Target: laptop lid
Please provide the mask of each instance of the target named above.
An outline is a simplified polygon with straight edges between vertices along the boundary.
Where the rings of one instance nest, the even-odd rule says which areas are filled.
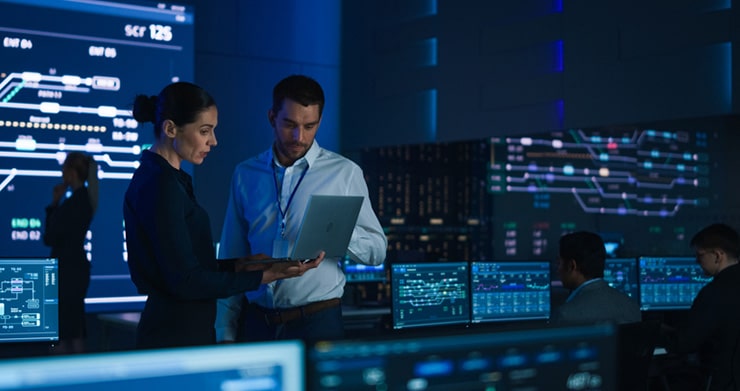
[[[316,258],[322,250],[327,258],[345,257],[346,253],[353,231],[357,221],[364,197],[360,196],[312,195],[308,203],[307,210],[304,216],[298,236],[290,258],[298,260]]]
[[[311,195],[307,205],[306,212],[303,217],[297,238],[289,257],[281,258],[273,258],[251,261],[258,263],[267,263],[283,261],[301,261],[316,258],[321,251],[325,251],[325,258],[339,258],[345,256],[363,202],[364,196],[328,195]]]

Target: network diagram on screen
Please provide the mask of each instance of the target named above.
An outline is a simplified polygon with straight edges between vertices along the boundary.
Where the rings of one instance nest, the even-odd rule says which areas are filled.
[[[28,259],[6,259],[0,258],[0,342],[54,341],[58,339],[58,269],[57,260],[52,258]]]
[[[0,245],[3,256],[45,256],[51,251],[42,243],[44,207],[51,201],[52,187],[61,181],[61,166],[68,152],[78,151],[91,155],[97,162],[100,181],[99,205],[85,244],[88,258],[92,264],[92,277],[87,303],[91,308],[124,305],[129,300],[141,301],[129,279],[122,213],[122,198],[142,153],[153,141],[152,127],[139,124],[132,117],[131,106],[137,94],[154,95],[167,84],[177,80],[193,81],[193,12],[191,7],[142,1],[111,2],[105,1],[0,0],[0,157],[0,204],[14,206],[0,211]]]
[[[494,164],[492,172],[498,174],[496,184],[492,184],[490,190],[494,192],[565,194],[572,198],[584,213],[646,216],[675,216],[682,207],[707,205],[708,199],[702,193],[708,186],[708,155],[692,145],[688,132],[661,132],[653,130],[632,130],[620,135],[611,134],[607,136],[578,130],[564,131],[561,138],[541,139],[530,137],[491,140],[495,144],[507,145],[507,161]],[[535,206],[548,209],[547,197],[543,197]]]
[[[714,163],[722,158],[717,141],[718,135],[709,132],[681,130],[659,130],[641,127],[621,128],[575,129],[536,134],[522,137],[495,137],[491,139],[491,159],[488,171],[487,186],[493,200],[494,257],[499,259],[553,255],[561,234],[581,229],[621,233],[624,245],[619,250],[634,253],[685,253],[685,237],[698,229],[700,224],[692,215],[713,206],[708,191],[712,179]]]
[[[535,129],[513,136],[468,141],[368,148],[361,151],[360,162],[367,176],[371,200],[386,231],[392,258],[405,262],[429,261],[476,260],[554,260],[557,256],[558,239],[564,234],[578,230],[589,230],[603,235],[611,258],[630,257],[647,254],[668,255],[686,255],[686,240],[714,218],[737,209],[728,195],[736,193],[736,185],[727,180],[721,167],[736,167],[739,159],[729,146],[738,144],[738,135],[730,129],[706,125],[699,129],[673,122],[669,124],[614,126],[545,131]]]
[[[392,265],[391,276],[391,285],[394,297],[392,310],[394,322],[394,328],[404,328],[435,324],[439,325],[444,324],[467,323],[469,318],[469,275],[467,262],[451,262],[447,263],[434,263],[400,264]]]

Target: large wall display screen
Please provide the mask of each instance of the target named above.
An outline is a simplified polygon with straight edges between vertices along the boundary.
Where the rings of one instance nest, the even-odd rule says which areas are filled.
[[[0,256],[35,257],[48,256],[51,250],[43,244],[44,207],[51,201],[52,187],[61,181],[61,165],[69,151],[79,151],[92,155],[99,165],[100,191],[99,206],[85,243],[93,274],[87,301],[90,311],[140,307],[144,298],[137,295],[128,273],[121,200],[143,150],[153,141],[151,126],[140,125],[132,118],[131,106],[136,94],[156,94],[165,85],[174,81],[193,81],[193,7],[158,2],[128,1],[0,0],[0,205]]]

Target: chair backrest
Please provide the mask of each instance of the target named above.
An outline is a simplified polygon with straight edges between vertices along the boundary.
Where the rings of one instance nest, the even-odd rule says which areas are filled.
[[[731,359],[732,383],[733,390],[740,390],[740,331],[738,331],[738,335],[736,336],[736,340],[735,345]],[[707,386],[707,390],[711,384],[711,376]]]
[[[661,324],[660,320],[654,319],[637,322],[618,325],[618,378],[619,390],[625,390],[633,391],[646,390],[648,386],[649,371],[660,330]]]

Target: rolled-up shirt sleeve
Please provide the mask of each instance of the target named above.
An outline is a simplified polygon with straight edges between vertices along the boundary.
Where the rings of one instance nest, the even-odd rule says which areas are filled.
[[[349,256],[353,261],[369,265],[379,265],[383,263],[386,257],[387,243],[387,238],[370,202],[368,189],[362,171],[359,167],[356,166],[349,178],[348,194],[353,194],[362,195],[364,198],[355,228],[354,228],[348,249]]]

